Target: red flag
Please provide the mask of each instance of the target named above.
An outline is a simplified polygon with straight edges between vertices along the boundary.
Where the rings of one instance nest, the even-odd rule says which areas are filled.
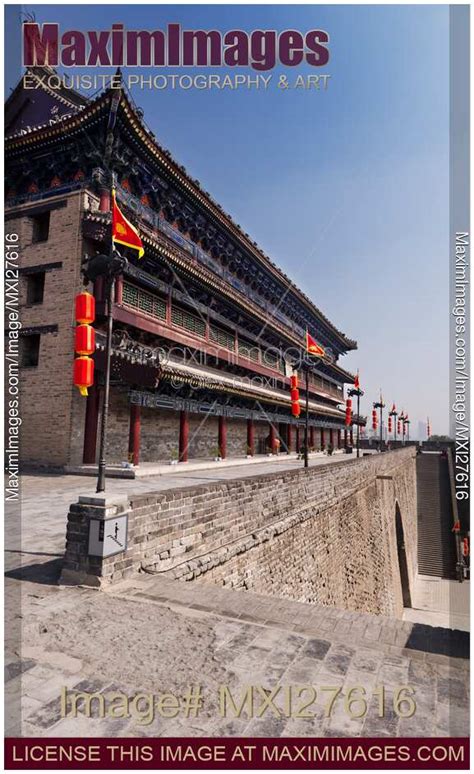
[[[359,377],[359,373],[357,372],[354,382],[354,387],[357,389],[359,389],[360,385]]]
[[[308,331],[306,331],[306,351],[311,354],[320,357],[324,357],[326,353],[322,346],[318,344],[314,338],[310,335]]]
[[[112,190],[112,241],[125,246],[138,250],[138,257],[140,258],[144,255],[144,250],[142,242],[137,230],[124,216],[116,202],[115,190]]]

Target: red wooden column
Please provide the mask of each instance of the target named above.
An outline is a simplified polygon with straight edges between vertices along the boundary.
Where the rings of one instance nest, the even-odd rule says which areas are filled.
[[[321,449],[324,450],[325,448],[325,434],[324,428],[321,428]]]
[[[115,303],[121,306],[123,299],[123,275],[121,275],[116,278],[115,283]]]
[[[252,419],[247,419],[247,454],[253,456],[255,452],[255,428],[254,423]]]
[[[226,458],[226,439],[227,433],[226,418],[223,416],[219,416],[218,421],[218,444],[220,456],[224,459]]]
[[[188,412],[182,410],[180,413],[179,443],[179,462],[188,462],[188,450],[189,428],[189,416]]]
[[[334,449],[334,436],[333,434],[334,432],[331,428],[330,431],[330,444]]]
[[[292,425],[288,423],[287,428],[287,451],[289,454],[292,450]]]
[[[298,454],[300,450],[300,428],[298,424],[296,427],[295,433],[295,437],[296,451]]]
[[[101,188],[100,192],[99,209],[102,212],[108,212],[111,210],[110,201],[110,190],[107,188]]]
[[[308,443],[309,447],[313,448],[315,447],[314,430],[314,426],[310,426],[309,431],[309,439]]]
[[[139,463],[140,447],[141,415],[141,408],[139,405],[131,404],[130,409],[129,444],[128,450],[129,452],[129,461],[133,463],[136,467]]]
[[[88,391],[88,395],[86,405],[86,410],[84,436],[83,459],[83,464],[94,464],[96,461],[96,453],[98,422],[100,398],[100,390],[94,385]]]
[[[341,448],[341,431],[342,430],[338,429],[337,434],[337,447],[338,449]]]
[[[276,439],[275,429],[274,425],[270,423],[269,428],[270,429],[269,434],[269,439],[270,449],[271,453],[273,453],[275,449],[275,437]]]

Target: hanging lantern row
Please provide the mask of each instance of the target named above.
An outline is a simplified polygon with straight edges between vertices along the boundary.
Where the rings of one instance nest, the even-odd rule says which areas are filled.
[[[300,417],[301,409],[299,401],[298,376],[294,375],[290,377],[290,386],[291,408],[291,412],[294,417]]]
[[[345,426],[350,426],[352,422],[352,401],[349,397],[346,400],[345,422]]]
[[[462,543],[462,553],[464,557],[470,556],[469,555],[469,539],[468,537],[464,537]]]
[[[95,352],[95,331],[91,324],[95,319],[95,298],[89,293],[85,291],[78,294],[75,301],[75,319],[78,324],[75,330],[75,343],[74,348],[77,356],[74,361],[73,377],[74,383],[82,396],[88,396],[88,388],[92,386],[94,382],[94,361],[90,356]]]
[[[398,420],[397,423],[397,434],[400,435],[401,435],[402,431],[402,424],[401,420]]]
[[[372,428],[373,430],[377,430],[378,422],[377,414],[377,410],[373,408],[372,413]]]
[[[392,418],[389,414],[388,419],[388,433],[391,433],[392,431]]]

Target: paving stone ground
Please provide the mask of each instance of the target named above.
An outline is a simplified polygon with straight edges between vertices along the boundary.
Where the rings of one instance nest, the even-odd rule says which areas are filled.
[[[412,623],[217,588],[203,587],[147,576],[121,585],[110,592],[23,582],[21,607],[22,641],[20,654],[13,632],[7,647],[6,683],[10,709],[15,707],[15,698],[21,697],[21,734],[31,736],[213,736],[217,735],[268,736],[454,736],[468,735],[468,660],[408,648]],[[91,718],[83,704],[74,718],[61,711],[62,690],[103,694],[105,709],[110,711],[117,691],[131,699],[145,693],[138,707],[147,721],[140,721],[132,704],[126,717],[102,717],[97,700],[93,700]],[[147,703],[150,695],[157,699],[171,693],[172,717],[162,717],[157,706],[152,712]],[[186,695],[201,690],[202,707],[186,714]],[[7,719],[7,734],[17,734],[19,719],[13,708]],[[249,686],[253,686],[253,707],[247,704],[237,712]],[[405,685],[415,704],[400,702]],[[14,605],[16,589],[7,596]]]

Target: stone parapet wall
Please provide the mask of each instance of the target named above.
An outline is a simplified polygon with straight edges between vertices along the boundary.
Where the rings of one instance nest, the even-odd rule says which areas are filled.
[[[129,503],[128,549],[126,553],[103,559],[98,573],[95,559],[93,571],[103,583],[115,582],[142,569],[174,578],[216,584],[299,600],[391,615],[401,613],[402,601],[394,514],[398,503],[403,524],[410,579],[416,570],[416,486],[415,449],[403,449],[395,452],[311,468],[276,473],[131,497]],[[73,505],[69,514],[68,543],[64,566],[72,578],[75,572],[89,577],[91,570],[85,547],[75,539],[79,525],[84,531],[90,516],[82,506]]]

